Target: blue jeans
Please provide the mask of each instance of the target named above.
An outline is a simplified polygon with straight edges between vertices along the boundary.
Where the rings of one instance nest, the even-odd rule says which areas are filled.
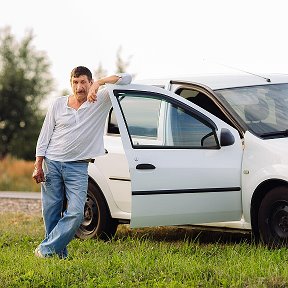
[[[49,256],[56,254],[62,258],[66,258],[68,254],[67,247],[68,243],[72,240],[76,232],[83,220],[85,202],[87,197],[88,179],[88,163],[75,161],[69,162],[65,162],[53,161],[46,158],[44,159],[43,168],[46,181],[42,183],[41,187],[42,199],[42,210],[45,227],[45,238],[39,246],[40,253],[45,256]],[[62,206],[66,195],[67,201],[67,208]]]

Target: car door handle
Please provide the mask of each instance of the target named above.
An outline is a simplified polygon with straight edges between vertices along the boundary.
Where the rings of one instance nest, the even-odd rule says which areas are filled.
[[[136,167],[136,169],[143,170],[155,169],[156,167],[154,165],[146,163],[141,163],[143,164],[138,164]]]

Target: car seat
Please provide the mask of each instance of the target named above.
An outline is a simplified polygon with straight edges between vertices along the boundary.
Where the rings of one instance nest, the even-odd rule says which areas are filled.
[[[261,121],[263,121],[268,118],[269,114],[269,107],[266,101],[262,99],[261,98],[257,104],[253,104],[245,105],[244,107],[244,111],[246,122],[246,123],[251,130],[257,133],[265,132],[265,128],[266,124]]]

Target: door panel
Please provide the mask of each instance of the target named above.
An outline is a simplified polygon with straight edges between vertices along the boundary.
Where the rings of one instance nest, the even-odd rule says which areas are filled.
[[[132,194],[132,204],[131,227],[167,225],[199,224],[220,221],[232,221],[241,219],[241,201],[240,178],[242,151],[240,140],[237,131],[213,115],[182,98],[170,92],[156,87],[136,85],[121,86],[107,85],[117,119],[123,144],[130,170]],[[233,134],[235,138],[235,144],[221,148],[218,140],[221,128],[228,128]],[[134,108],[134,118],[130,116],[131,104]],[[153,105],[143,105],[153,101]],[[136,118],[141,114],[141,119]]]

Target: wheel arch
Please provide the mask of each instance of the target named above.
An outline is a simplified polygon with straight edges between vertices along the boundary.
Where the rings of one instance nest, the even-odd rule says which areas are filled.
[[[259,184],[255,190],[251,199],[250,211],[252,232],[257,240],[258,240],[260,236],[259,232],[258,219],[258,214],[261,203],[262,200],[269,191],[274,188],[281,186],[287,186],[288,188],[288,182],[282,179],[268,179]]]
[[[98,190],[100,194],[104,201],[105,205],[109,212],[110,217],[113,218],[111,212],[111,211],[106,198],[102,190],[95,180],[90,176],[88,176],[88,182],[92,183],[92,185],[96,186],[96,187]]]

